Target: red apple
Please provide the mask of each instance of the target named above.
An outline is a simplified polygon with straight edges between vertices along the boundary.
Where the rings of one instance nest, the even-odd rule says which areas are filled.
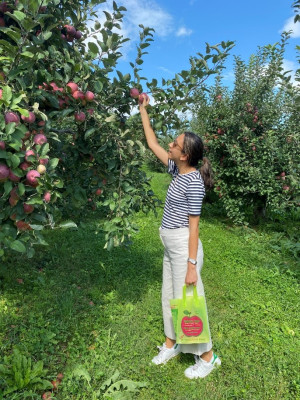
[[[5,150],[6,146],[4,141],[0,141],[0,148],[1,150]]]
[[[72,26],[68,25],[64,25],[64,27],[66,30],[67,34],[71,36],[75,36],[76,32],[76,29]]]
[[[45,144],[43,143],[47,143],[47,139],[45,135],[41,133],[35,135],[33,140],[35,144],[40,145]]]
[[[17,220],[16,225],[19,231],[21,231],[32,230],[31,226],[27,223],[23,221],[18,221]]]
[[[29,163],[30,163],[29,158],[29,157],[34,156],[35,158],[35,152],[32,150],[27,150],[25,153],[25,160]]]
[[[140,94],[138,89],[137,88],[134,88],[130,89],[130,96],[133,98],[138,98]]]
[[[102,189],[100,188],[99,187],[96,191],[96,195],[99,196],[102,194]]]
[[[86,116],[84,112],[78,112],[74,114],[75,120],[78,122],[83,122],[85,120]]]
[[[85,100],[89,102],[93,101],[95,96],[93,92],[89,91],[88,90],[85,94]]]
[[[51,381],[52,387],[53,385],[53,390],[57,390],[58,386],[58,382],[56,380],[52,380],[54,381]]]
[[[82,36],[82,32],[78,30],[79,31],[76,31],[74,38],[75,36],[75,39],[79,40]]]
[[[5,27],[6,26],[5,21],[3,17],[0,17],[0,27]]]
[[[75,38],[73,38],[75,37],[69,34],[66,35],[66,40],[69,42],[73,42]]]
[[[81,100],[85,100],[85,96],[83,92],[79,90],[77,90],[73,92],[72,95],[74,99],[79,100],[79,99]]]
[[[149,97],[146,93],[141,93],[138,98],[139,98],[139,103],[142,104],[143,104],[144,99],[148,101]]]
[[[51,199],[51,193],[48,191],[44,193],[43,198],[46,203],[49,203]]]
[[[43,165],[47,165],[49,161],[49,159],[45,158],[43,159],[39,159],[39,163]]]
[[[57,379],[60,383],[61,382],[64,376],[63,373],[58,373],[57,375]],[[76,287],[79,288],[81,287]]]
[[[9,174],[10,170],[8,166],[4,164],[0,164],[0,182],[6,181],[9,176]]]
[[[22,169],[24,171],[30,167],[31,165],[31,163],[29,163],[25,161],[26,162],[22,162],[19,166],[21,170]]]
[[[19,117],[16,113],[12,112],[7,112],[5,115],[5,123],[7,124],[12,122],[16,123],[17,126],[20,122],[20,118]]]
[[[33,212],[34,210],[34,206],[26,203],[24,203],[23,206],[24,212],[27,214],[29,214]]]
[[[20,181],[20,177],[16,176],[10,169],[9,174],[9,179],[14,182],[16,182]]]
[[[78,86],[77,84],[73,82],[69,82],[66,86],[70,89],[71,93],[75,93],[73,92],[78,91]]]
[[[26,175],[27,183],[31,186],[35,187],[39,185],[38,184],[37,178],[41,177],[40,176],[40,173],[38,171],[34,170],[29,170]]]
[[[52,392],[48,392],[50,391],[43,393],[42,398],[44,400],[52,400]]]
[[[21,115],[21,118],[23,121],[31,124],[31,123],[35,122],[35,120],[36,118],[34,113],[30,111],[29,112],[29,116],[27,117],[23,115]]]

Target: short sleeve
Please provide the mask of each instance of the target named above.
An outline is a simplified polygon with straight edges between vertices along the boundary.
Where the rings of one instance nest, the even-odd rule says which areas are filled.
[[[173,177],[177,175],[178,173],[178,169],[174,161],[169,159],[168,160],[168,173],[172,175]]]
[[[205,195],[205,188],[202,179],[200,179],[190,180],[187,190],[186,194],[188,203],[188,214],[191,215],[200,215],[202,206],[203,199]]]

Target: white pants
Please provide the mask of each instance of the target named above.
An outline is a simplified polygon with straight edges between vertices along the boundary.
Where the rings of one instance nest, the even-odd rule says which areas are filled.
[[[165,229],[160,229],[160,236],[164,247],[163,272],[162,295],[162,306],[164,326],[164,332],[167,337],[174,340],[176,339],[173,324],[170,305],[169,301],[174,298],[182,298],[182,290],[185,280],[187,269],[188,248],[189,236],[189,228]],[[211,339],[208,343],[194,344],[184,344],[180,346],[183,353],[190,353],[200,355],[212,349],[212,344]],[[203,249],[200,239],[198,243],[197,264],[197,273],[198,277],[197,284],[197,289],[198,295],[204,296],[204,289],[200,274],[203,264]],[[187,288],[187,295],[192,295],[192,285]]]

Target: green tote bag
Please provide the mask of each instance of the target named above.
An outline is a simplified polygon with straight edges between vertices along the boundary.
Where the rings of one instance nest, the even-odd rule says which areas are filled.
[[[198,296],[196,286],[193,287],[193,296],[186,296],[186,284],[183,287],[183,294],[182,299],[174,299],[170,300],[171,309],[174,328],[176,335],[176,342],[180,344],[186,344],[209,343],[210,338],[206,305],[204,296]]]

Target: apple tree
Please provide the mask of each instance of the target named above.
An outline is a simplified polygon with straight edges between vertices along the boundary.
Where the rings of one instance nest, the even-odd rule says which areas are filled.
[[[218,46],[213,46],[212,53],[191,58],[189,69],[178,74],[171,80],[163,81],[161,88],[156,80],[149,81],[140,75],[144,56],[153,38],[153,29],[142,26],[135,60],[129,64],[129,73],[123,73],[117,69],[123,43],[128,40],[120,34],[125,7],[120,7],[113,1],[113,12],[105,12],[105,21],[101,24],[98,20],[97,8],[104,0],[87,1],[63,0],[4,1],[0,5],[0,240],[0,254],[9,249],[24,253],[29,257],[34,256],[34,244],[46,244],[42,234],[45,228],[74,227],[86,213],[98,211],[97,215],[102,216],[98,228],[106,233],[106,247],[111,248],[127,241],[137,228],[132,221],[133,212],[154,210],[157,201],[149,186],[149,180],[141,168],[145,150],[140,120],[131,114],[139,101],[131,95],[131,89],[136,88],[139,94],[145,90],[152,93],[156,103],[150,110],[157,131],[163,134],[180,126],[180,119],[174,110],[184,111],[191,107],[193,90],[210,75],[218,71],[233,44],[223,42]]]
[[[215,173],[215,192],[224,206],[228,216],[238,223],[247,223],[252,215],[263,216],[267,211],[279,214],[299,206],[299,157],[300,123],[299,110],[295,100],[299,94],[299,86],[291,84],[291,76],[283,70],[283,62],[285,47],[289,35],[284,33],[280,42],[260,48],[256,54],[251,57],[248,64],[235,56],[235,77],[234,88],[230,90],[222,85],[222,77],[219,75],[209,93],[199,89],[195,109],[194,128],[203,136],[207,153],[213,165]]]

